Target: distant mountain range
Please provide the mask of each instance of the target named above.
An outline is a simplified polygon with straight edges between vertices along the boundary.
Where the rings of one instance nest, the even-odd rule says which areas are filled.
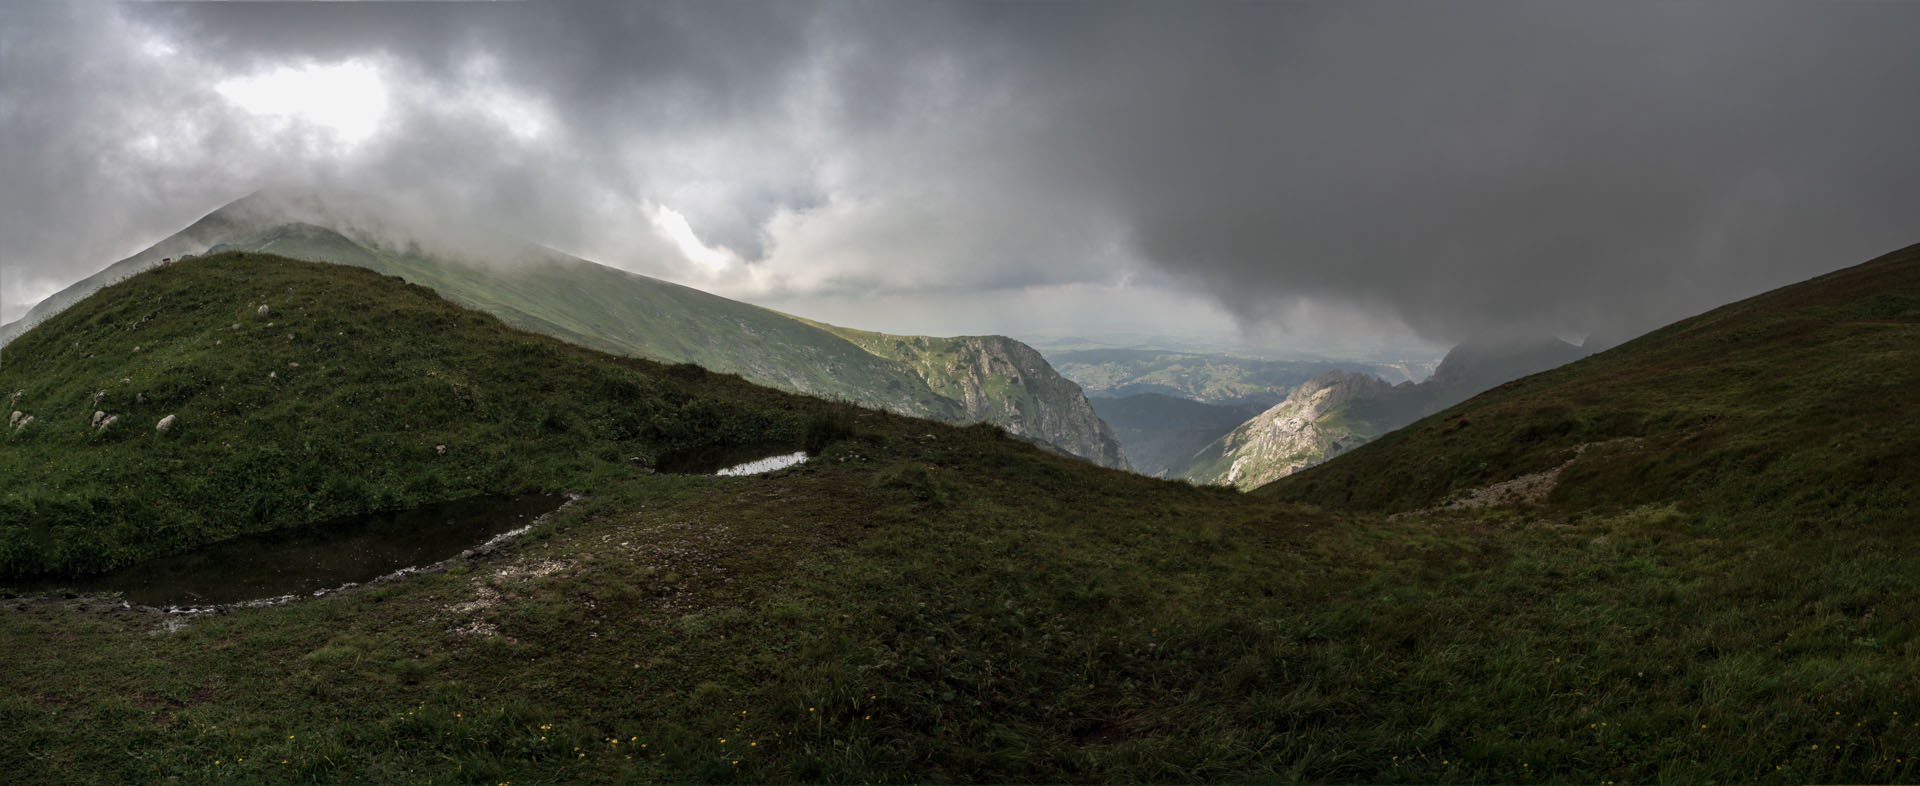
[[[1481,339],[1462,343],[1449,352],[1429,379],[1419,383],[1389,384],[1373,376],[1342,371],[1329,371],[1292,389],[1287,398],[1199,450],[1176,475],[1195,482],[1253,489],[1333,458],[1372,439],[1502,383],[1568,363],[1589,354],[1584,348],[1551,338],[1528,341]]]
[[[1095,397],[1090,399],[1093,408],[1113,430],[1126,451],[1129,462],[1137,472],[1156,477],[1176,477],[1184,471],[1199,450],[1262,411],[1258,406],[1233,406],[1205,403],[1158,393],[1144,393],[1117,398]]]
[[[1210,404],[1269,407],[1282,401],[1288,390],[1320,374],[1336,369],[1376,375],[1392,383],[1421,381],[1435,369],[1421,361],[1317,360],[1261,359],[1218,353],[1195,353],[1145,348],[1103,348],[1049,351],[1048,357],[1061,374],[1079,384],[1091,397],[1122,397],[1150,392]]]
[[[1127,467],[1120,445],[1075,384],[1062,378],[1031,348],[1002,336],[947,339],[867,333],[805,320],[680,285],[603,266],[515,238],[499,237],[479,228],[433,232],[457,241],[420,243],[421,229],[370,198],[260,192],[222,207],[178,233],[67,288],[35,306],[23,319],[0,328],[0,345],[107,285],[184,256],[227,251],[257,252],[364,267],[429,288],[453,302],[492,314],[511,325],[615,354],[693,364],[783,390],[843,400],[908,415],[956,423],[987,421],[1029,440],[1112,467]]]

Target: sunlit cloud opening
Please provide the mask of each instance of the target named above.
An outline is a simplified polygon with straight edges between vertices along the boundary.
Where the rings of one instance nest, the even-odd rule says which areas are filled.
[[[670,240],[686,258],[701,265],[710,273],[723,270],[736,259],[735,255],[723,248],[711,247],[702,242],[694,232],[684,215],[673,209],[663,206],[654,206],[650,212],[650,218],[656,228]]]
[[[330,129],[337,134],[341,142],[351,145],[365,140],[375,132],[389,105],[388,90],[378,71],[367,63],[351,60],[333,65],[309,65],[302,67],[281,67],[265,73],[222,81],[215,86],[216,91],[239,107],[257,115],[301,120]]]

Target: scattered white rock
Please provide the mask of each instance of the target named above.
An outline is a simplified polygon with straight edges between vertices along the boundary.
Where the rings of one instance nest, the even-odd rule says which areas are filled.
[[[116,423],[119,418],[119,415],[111,415],[101,411],[96,411],[93,418],[93,426],[96,431],[104,430]]]
[[[18,402],[24,395],[24,389],[20,389],[11,394],[11,402]]]
[[[91,400],[93,404],[97,406],[103,400],[106,395],[106,391],[100,390],[93,395]]]
[[[291,361],[287,364],[291,368],[298,368],[300,363]]]
[[[148,400],[144,393],[136,393],[136,404],[145,404]]]
[[[270,307],[265,304],[261,304],[256,311],[257,315],[264,317],[270,315],[271,311]]]
[[[166,432],[170,430],[176,421],[176,415],[169,414],[158,421],[155,427],[158,432]]]
[[[12,427],[16,430],[23,429],[35,420],[34,416],[30,415],[25,415]]]
[[[448,450],[448,446],[444,444],[435,445],[436,455],[445,455]]]
[[[270,371],[269,375],[268,375],[270,379],[277,379],[277,371]]]
[[[12,428],[17,428],[23,418],[27,417],[23,412],[16,410],[10,413],[8,424]]]
[[[796,465],[805,462],[809,456],[803,451],[768,457],[722,469],[716,472],[716,476],[740,476],[760,474]]]

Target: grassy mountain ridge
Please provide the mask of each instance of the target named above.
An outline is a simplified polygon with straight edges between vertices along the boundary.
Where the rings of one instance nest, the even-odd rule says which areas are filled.
[[[1805,282],[1765,293],[1680,322],[1562,368],[1511,382],[1384,437],[1334,461],[1260,490],[1268,497],[1391,511],[1433,506],[1467,490],[1536,473],[1560,471],[1547,502],[1568,509],[1600,509],[1663,502],[1736,520],[1770,520],[1815,525],[1823,521],[1911,522],[1920,506],[1912,479],[1920,476],[1920,420],[1913,417],[1913,394],[1920,382],[1920,245]]]
[[[422,287],[401,285],[372,271],[253,254],[223,253],[164,266],[107,288],[41,324],[5,348],[0,380],[24,426],[9,428],[0,440],[0,474],[10,479],[0,498],[0,574],[97,570],[235,535],[470,494],[537,488],[559,490],[602,474],[635,472],[632,459],[714,442],[801,441],[803,428],[792,408],[805,399],[770,399],[744,382],[688,382],[647,361],[622,361],[508,329],[493,318],[461,309]],[[166,433],[155,426],[168,416],[176,418]]]
[[[689,362],[723,373],[736,373],[760,383],[817,396],[837,397],[921,417],[961,419],[964,411],[916,382],[915,376],[828,333],[767,310],[675,284],[628,273],[529,245],[512,264],[471,264],[441,259],[415,250],[398,251],[354,240],[322,227],[294,223],[231,238],[217,248],[275,253],[309,260],[359,265],[432,288],[452,301],[499,316],[508,323],[605,351],[671,362]]]
[[[287,486],[276,467],[332,440],[371,448],[301,468],[322,480],[435,475],[441,458],[470,462],[439,491],[456,494],[466,474],[537,485],[550,478],[587,496],[505,549],[401,582],[274,607],[179,617],[120,607],[109,598],[9,597],[0,607],[0,766],[18,783],[400,782],[451,778],[481,782],[1190,782],[1910,782],[1920,776],[1918,555],[1911,530],[1854,526],[1730,537],[1689,512],[1660,504],[1568,517],[1524,506],[1383,517],[1143,478],[1046,453],[990,427],[962,428],[796,397],[697,369],[618,358],[520,332],[398,281],[357,269],[253,259],[189,260],[105,290],[20,340],[63,361],[16,377],[10,353],[0,375],[56,428],[0,439],[10,494],[30,494],[64,473],[41,462],[85,466],[102,495],[115,480],[144,483],[143,505],[210,475]],[[814,461],[767,477],[725,478],[647,474],[630,456],[711,439],[802,438],[821,429],[837,434]],[[103,383],[137,429],[85,437],[89,389]],[[170,438],[156,437],[145,405],[201,401]],[[197,462],[157,463],[183,444],[202,446]],[[158,379],[206,380],[186,396]],[[507,439],[498,457],[476,448]]]
[[[1118,446],[1101,444],[1102,424],[1085,422],[1085,407],[1077,392],[1056,385],[1016,386],[989,384],[979,392],[1018,399],[966,403],[934,391],[920,374],[902,362],[868,352],[832,332],[784,314],[657,279],[617,270],[520,240],[471,228],[455,243],[462,251],[430,251],[448,246],[445,239],[422,245],[398,210],[366,195],[341,198],[261,192],[224,206],[181,233],[58,294],[0,335],[5,340],[101,287],[155,266],[164,258],[202,251],[247,251],[361,266],[432,288],[451,301],[493,314],[511,325],[608,352],[697,365],[789,391],[844,400],[910,415],[962,423],[986,419],[1096,461],[1112,464],[1118,460]],[[997,354],[1039,357],[1029,349],[1008,346]]]

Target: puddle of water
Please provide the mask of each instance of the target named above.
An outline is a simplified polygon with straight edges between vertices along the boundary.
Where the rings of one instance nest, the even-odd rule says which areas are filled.
[[[714,473],[719,476],[739,476],[759,474],[796,465],[807,460],[808,455],[803,451],[788,454],[772,456],[721,469]]]
[[[156,607],[226,604],[297,595],[371,580],[404,568],[429,565],[481,544],[559,507],[566,499],[555,494],[514,497],[477,497],[402,511],[331,520],[303,527],[236,538],[189,553],[146,561],[104,574],[36,581],[23,589],[86,592],[120,592],[129,603]]]
[[[798,464],[808,459],[804,452],[795,452],[792,443],[713,446],[682,452],[661,458],[657,465],[659,471],[678,474],[716,475],[738,475],[762,473]]]

